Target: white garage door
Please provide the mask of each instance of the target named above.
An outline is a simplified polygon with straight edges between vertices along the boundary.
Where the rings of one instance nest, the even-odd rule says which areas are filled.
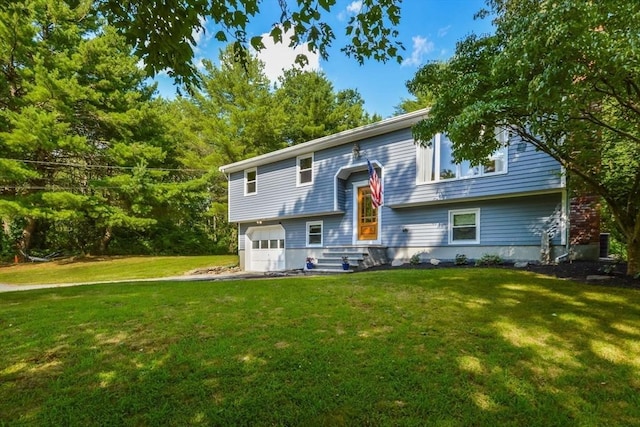
[[[248,243],[248,270],[255,271],[276,271],[285,269],[285,232],[281,225],[276,226],[252,227],[247,231]]]

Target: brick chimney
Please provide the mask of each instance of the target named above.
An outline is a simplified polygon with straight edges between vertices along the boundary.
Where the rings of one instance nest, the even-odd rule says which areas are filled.
[[[598,198],[594,196],[581,196],[570,199],[570,241],[571,245],[581,245],[599,243],[600,233],[600,218]]]

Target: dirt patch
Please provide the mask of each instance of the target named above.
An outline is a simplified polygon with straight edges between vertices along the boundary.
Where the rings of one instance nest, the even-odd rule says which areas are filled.
[[[213,267],[200,268],[184,273],[187,275],[217,275],[222,274],[235,273],[241,271],[239,266],[215,266]]]

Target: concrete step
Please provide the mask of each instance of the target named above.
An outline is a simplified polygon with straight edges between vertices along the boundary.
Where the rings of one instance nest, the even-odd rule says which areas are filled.
[[[340,269],[322,268],[316,268],[309,270],[305,270],[305,273],[318,274],[336,274],[349,273],[353,273],[354,271],[350,269],[351,270],[343,270],[342,270],[341,266]]]
[[[321,260],[319,260],[314,269],[322,269],[334,271],[335,270],[345,271],[349,271],[347,270],[343,270],[342,263],[341,261],[335,262],[321,262]],[[349,270],[351,270],[357,268],[357,264],[350,264],[350,266]]]

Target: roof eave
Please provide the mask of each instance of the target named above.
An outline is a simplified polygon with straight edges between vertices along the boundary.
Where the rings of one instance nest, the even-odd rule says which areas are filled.
[[[230,164],[224,165],[219,167],[220,171],[226,174],[236,172],[266,164],[325,149],[384,134],[408,127],[422,120],[428,114],[428,109],[422,109],[416,111],[387,119],[377,122],[316,139],[269,153],[254,157]]]

